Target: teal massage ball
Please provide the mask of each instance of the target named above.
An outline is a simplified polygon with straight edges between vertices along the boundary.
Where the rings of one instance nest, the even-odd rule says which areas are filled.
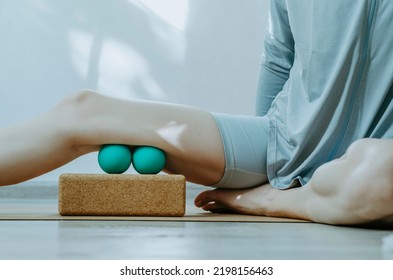
[[[138,146],[133,152],[133,160],[132,158],[134,168],[138,173],[143,174],[156,174],[160,172],[164,168],[166,161],[166,157],[165,152],[158,148],[150,146]]]
[[[132,155],[131,151],[129,147],[125,145],[113,144],[107,144],[102,146],[98,154],[98,162],[101,169],[107,173],[112,174],[119,174],[124,173],[128,169],[131,164],[132,160]]]

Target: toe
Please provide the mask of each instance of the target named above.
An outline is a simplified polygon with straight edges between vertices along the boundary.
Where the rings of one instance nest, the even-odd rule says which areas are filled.
[[[208,190],[210,191],[205,191],[201,193],[195,198],[194,202],[195,206],[200,207],[202,207],[216,200],[216,193],[215,195],[216,190]]]
[[[227,206],[222,204],[218,202],[210,202],[202,207],[203,210],[215,213],[227,213],[232,212],[231,210],[227,208]]]
[[[195,199],[195,206],[199,207],[206,211],[217,213],[233,213],[234,211],[232,203],[233,199],[229,199],[232,192],[233,191],[220,189],[211,190],[205,191],[199,194]]]

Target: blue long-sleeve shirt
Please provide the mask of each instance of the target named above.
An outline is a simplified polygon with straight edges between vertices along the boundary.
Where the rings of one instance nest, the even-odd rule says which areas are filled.
[[[270,15],[260,72],[256,106],[256,115],[268,118],[267,153],[267,177],[273,186],[279,188],[287,188],[295,182],[307,183],[316,169],[324,163],[341,156],[352,142],[361,138],[393,138],[393,0],[271,0],[270,5]]]

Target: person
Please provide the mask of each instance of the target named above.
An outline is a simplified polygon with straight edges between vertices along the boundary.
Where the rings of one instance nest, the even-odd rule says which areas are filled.
[[[112,98],[87,90],[68,96],[53,109],[27,122],[0,130],[0,185],[16,184],[50,171],[82,155],[99,150],[103,144],[112,143],[134,146],[143,145],[157,146],[168,154],[165,172],[185,175],[188,181],[216,188],[199,193],[195,200],[195,205],[211,212],[235,212],[245,214],[296,218],[336,225],[393,225],[393,219],[393,107],[392,102],[393,54],[391,50],[393,39],[384,32],[392,27],[393,2],[380,0],[349,1],[331,0],[297,1],[271,0],[270,5],[269,28],[266,36],[256,101],[256,116],[242,116],[214,113],[183,105],[142,101],[128,101]]]

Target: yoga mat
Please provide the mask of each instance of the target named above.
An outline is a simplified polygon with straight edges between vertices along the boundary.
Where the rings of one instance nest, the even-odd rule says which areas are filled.
[[[93,221],[168,221],[191,222],[237,222],[282,223],[308,223],[308,221],[292,219],[248,215],[212,213],[201,210],[193,205],[193,200],[200,191],[206,190],[206,188],[193,185],[187,185],[186,214],[182,217],[166,217],[134,216],[62,216],[58,214],[57,189],[57,182],[44,183],[40,182],[31,182],[20,185],[0,188],[0,220],[34,220],[53,221],[70,220]]]
[[[97,221],[162,221],[198,222],[253,222],[270,223],[274,222],[291,223],[308,222],[306,221],[293,219],[257,216],[247,215],[231,214],[211,213],[202,211],[197,208],[189,205],[186,210],[186,215],[182,217],[161,217],[139,216],[60,216],[57,211],[57,205],[52,203],[23,203],[23,201],[15,202],[0,203],[0,220],[45,220],[49,221],[68,220]]]

